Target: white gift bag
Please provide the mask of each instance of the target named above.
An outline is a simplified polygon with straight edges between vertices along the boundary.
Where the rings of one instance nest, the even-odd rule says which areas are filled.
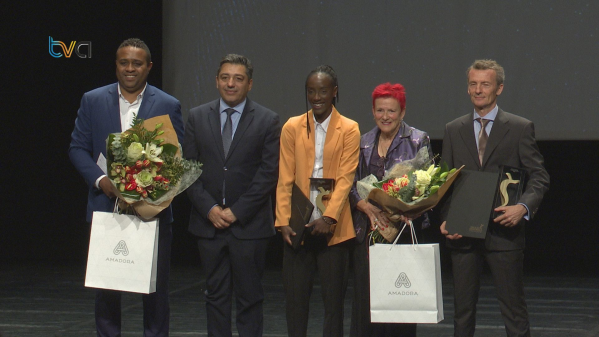
[[[159,228],[158,219],[144,221],[135,216],[104,212],[94,212],[93,214],[85,283],[85,287],[108,289],[148,294],[156,291],[156,276],[158,249],[158,240]]]
[[[437,323],[444,319],[439,244],[416,244],[375,244],[369,247],[370,289],[371,322],[384,323]],[[416,234],[412,233],[413,242]]]

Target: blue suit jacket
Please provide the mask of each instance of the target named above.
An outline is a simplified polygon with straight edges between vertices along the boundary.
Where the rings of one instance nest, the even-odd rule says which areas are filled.
[[[115,199],[110,199],[99,189],[95,187],[96,180],[104,173],[96,163],[101,152],[106,158],[106,139],[110,133],[122,132],[121,126],[117,83],[95,89],[84,94],[81,103],[76,120],[69,149],[69,157],[74,166],[84,178],[89,187],[86,221],[91,222],[93,211],[104,211],[109,212],[113,210]],[[183,139],[184,133],[180,104],[178,100],[162,91],[148,84],[137,117],[144,119],[167,114],[169,115],[180,143]],[[161,223],[172,223],[172,211],[170,206],[159,215]]]
[[[200,177],[187,191],[193,206],[190,214],[189,231],[199,237],[212,238],[215,234],[215,228],[206,216],[214,205],[230,207],[238,220],[230,226],[232,232],[238,239],[259,239],[275,235],[271,195],[277,184],[278,172],[280,127],[279,116],[274,112],[252,101],[248,98],[226,158],[223,150],[219,109],[219,99],[190,110],[183,147],[185,158],[196,160],[203,164],[203,171]],[[224,195],[227,205],[222,204]]]

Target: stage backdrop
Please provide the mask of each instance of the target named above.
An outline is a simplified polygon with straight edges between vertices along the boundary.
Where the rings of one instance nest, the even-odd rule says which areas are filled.
[[[388,81],[403,83],[407,92],[407,123],[430,133],[432,138],[442,139],[445,123],[472,110],[466,91],[466,69],[476,58],[496,59],[506,70],[505,88],[498,103],[503,109],[523,116],[535,122],[538,140],[599,140],[599,30],[596,19],[599,15],[599,2],[550,0],[546,1],[364,1],[359,0],[323,1],[188,0],[184,1],[164,1],[164,89],[182,100],[185,110],[218,97],[215,87],[215,73],[220,58],[227,53],[245,54],[255,65],[254,84],[250,97],[279,113],[284,120],[305,110],[303,85],[308,72],[320,64],[329,64],[336,70],[339,80],[340,112],[358,121],[363,133],[373,127],[370,94],[377,84]]]

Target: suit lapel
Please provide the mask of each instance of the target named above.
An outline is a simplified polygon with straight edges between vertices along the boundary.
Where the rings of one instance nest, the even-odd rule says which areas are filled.
[[[138,118],[147,119],[154,116],[151,115],[152,108],[154,104],[155,100],[155,93],[152,87],[148,84],[147,83],[146,88],[142,101],[142,103],[138,111],[137,116]]]
[[[214,138],[214,143],[216,147],[220,148],[220,151],[215,151],[221,154],[219,155],[224,162],[225,158],[225,149],[223,149],[223,137],[221,133],[220,126],[220,101],[216,100],[214,104],[210,106],[210,110],[208,113],[208,122],[210,125],[210,129]]]
[[[254,108],[252,103],[248,97],[244,110],[238,123],[237,127],[233,136],[232,142],[227,157],[229,157],[236,147],[241,141],[244,134],[252,122],[254,115]],[[222,137],[221,142],[222,144]]]
[[[478,167],[482,167],[479,161],[478,152],[474,131],[472,116],[472,113],[465,116],[462,120],[462,124],[459,130],[460,134],[465,145],[469,153],[473,158],[476,163],[477,163]]]
[[[106,98],[106,102],[108,109],[107,108],[109,119],[110,129],[115,130],[126,131],[121,129],[120,111],[119,104],[118,83],[112,87],[108,91],[109,95]]]
[[[362,146],[362,143],[361,146],[361,151],[363,159],[363,163],[364,163],[363,167],[367,168],[370,164],[370,162],[374,148],[374,146],[376,138],[376,132],[372,139],[369,139],[367,143]],[[364,172],[368,172],[365,169]]]
[[[503,111],[499,109],[492,126],[483,158],[483,166],[487,163],[489,158],[501,141],[501,140],[505,138],[507,133],[509,132],[508,122]]]
[[[336,176],[330,171],[336,171],[338,167],[332,167],[331,161],[334,157],[335,151],[337,147],[341,134],[341,117],[337,110],[333,106],[333,110],[331,114],[331,119],[327,130],[324,147],[323,154],[323,178],[332,177]]]

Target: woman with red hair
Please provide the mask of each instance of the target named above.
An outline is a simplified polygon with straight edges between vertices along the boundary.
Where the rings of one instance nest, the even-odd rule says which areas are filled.
[[[356,189],[356,181],[360,180],[373,173],[380,181],[386,172],[397,163],[414,158],[421,148],[427,146],[431,157],[430,140],[427,133],[410,126],[404,122],[406,110],[406,96],[404,87],[400,84],[383,83],[377,86],[372,93],[373,106],[372,111],[376,126],[361,137],[359,162],[350,196],[350,201],[356,237],[352,255],[355,276],[350,336],[362,337],[369,336],[416,336],[416,324],[404,324],[370,323],[368,245],[367,233],[375,228],[381,222],[388,225],[390,221],[387,214],[367,200],[361,199]],[[420,221],[415,221],[415,226],[428,227],[427,216],[422,216]]]

